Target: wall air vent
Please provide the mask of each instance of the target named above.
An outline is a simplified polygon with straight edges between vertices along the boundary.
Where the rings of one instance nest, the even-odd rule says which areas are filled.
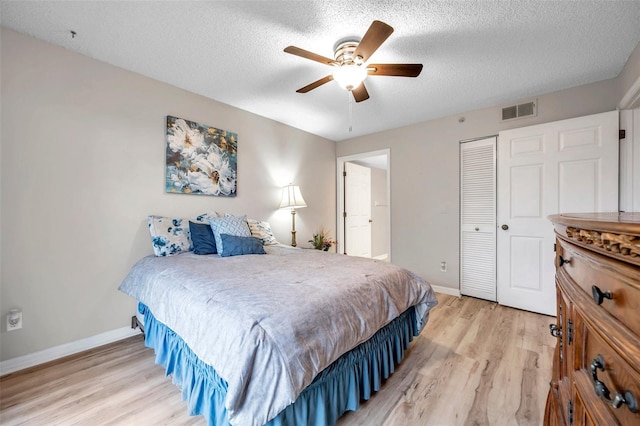
[[[502,121],[510,120],[519,118],[535,116],[537,115],[537,103],[535,100],[529,102],[511,106],[502,108]]]

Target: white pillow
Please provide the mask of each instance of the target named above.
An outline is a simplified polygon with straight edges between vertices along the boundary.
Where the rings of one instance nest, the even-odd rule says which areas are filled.
[[[263,245],[274,245],[279,243],[275,238],[269,223],[265,221],[260,221],[253,219],[246,219],[252,236],[259,238],[262,242]]]

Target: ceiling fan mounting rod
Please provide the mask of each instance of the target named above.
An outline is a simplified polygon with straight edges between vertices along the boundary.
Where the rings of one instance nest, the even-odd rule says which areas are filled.
[[[361,65],[365,62],[361,56],[353,56],[359,44],[359,41],[343,41],[336,45],[334,52],[334,57],[337,62],[341,65]]]

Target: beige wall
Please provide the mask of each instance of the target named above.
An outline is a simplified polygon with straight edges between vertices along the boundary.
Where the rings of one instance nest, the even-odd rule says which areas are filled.
[[[371,168],[371,209],[372,213],[371,246],[371,253],[373,257],[384,255],[388,255],[388,216],[387,193],[387,171],[375,168]]]
[[[345,156],[382,149],[390,148],[391,211],[391,257],[393,262],[414,271],[434,285],[459,289],[459,141],[497,134],[501,130],[520,127],[614,110],[618,102],[617,79],[612,79],[592,84],[538,96],[538,116],[501,123],[501,106],[468,112],[357,138],[337,143],[337,156]],[[446,261],[448,265],[447,272],[440,272],[440,261]]]
[[[270,221],[280,242],[290,243],[291,214],[276,210],[280,200],[280,186],[292,181],[301,186],[308,208],[299,210],[296,220],[298,241],[305,242],[320,225],[335,227],[335,143],[185,91],[2,28],[1,39],[1,221],[1,360],[5,360],[128,326],[135,309],[133,300],[116,289],[135,260],[152,253],[146,222],[147,214],[190,216],[213,210],[238,214]],[[174,115],[238,133],[238,189],[236,198],[170,194],[164,192],[165,115]],[[23,309],[24,329],[7,332],[3,320],[11,307]]]
[[[618,78],[618,95],[621,101],[623,99],[628,100],[625,97],[630,90],[635,96],[628,99],[630,100],[635,100],[635,103],[621,105],[622,108],[640,108],[640,99],[638,95],[640,88],[638,86],[640,83],[640,43],[639,43],[629,57],[623,69]]]

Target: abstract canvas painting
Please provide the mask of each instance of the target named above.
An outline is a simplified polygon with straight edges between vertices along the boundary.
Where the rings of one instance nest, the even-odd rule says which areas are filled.
[[[166,173],[165,180],[166,192],[175,193],[208,195],[232,197],[236,195],[237,183],[237,134],[177,117],[167,116],[166,145]]]

